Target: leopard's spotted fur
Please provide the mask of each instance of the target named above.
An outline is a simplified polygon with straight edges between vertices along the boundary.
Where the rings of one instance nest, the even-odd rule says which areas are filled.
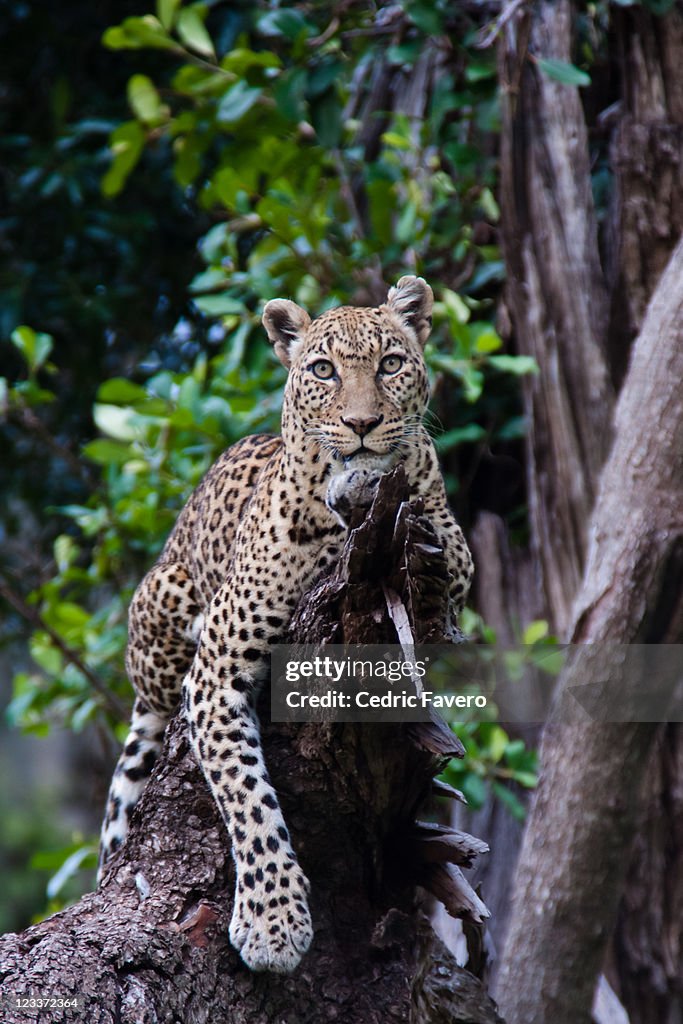
[[[125,837],[128,819],[153,768],[168,720],[182,698],[194,750],[227,827],[238,876],[229,938],[252,969],[288,972],[296,966],[313,937],[307,902],[308,883],[299,866],[262,754],[253,708],[255,691],[263,677],[270,643],[280,638],[305,588],[340,555],[349,507],[366,499],[380,475],[401,459],[415,495],[420,495],[447,554],[452,575],[451,596],[453,618],[462,606],[472,575],[472,561],[461,531],[448,507],[434,448],[421,423],[429,392],[422,350],[431,322],[432,292],[421,278],[403,277],[380,308],[336,308],[313,320],[291,301],[274,299],[264,307],[264,324],[277,353],[289,371],[283,406],[282,437],[252,436],[231,447],[210,470],[183,510],[160,558],[138,588],[130,609],[127,667],[137,695],[130,732],[113,779],[102,835],[102,866]]]

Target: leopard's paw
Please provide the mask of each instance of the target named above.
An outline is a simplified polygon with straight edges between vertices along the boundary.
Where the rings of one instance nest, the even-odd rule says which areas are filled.
[[[326,504],[343,526],[347,528],[355,509],[367,510],[372,505],[381,477],[392,469],[396,459],[396,454],[380,455],[362,453],[354,457],[331,475],[326,496]]]
[[[251,889],[247,883],[254,878],[248,874],[239,880],[234,909],[229,931],[231,943],[239,952],[244,962],[252,971],[269,971],[282,974],[292,973],[312,942],[313,931],[306,895],[309,883],[298,870],[295,875],[284,875],[277,881],[271,878],[270,883],[258,882]]]

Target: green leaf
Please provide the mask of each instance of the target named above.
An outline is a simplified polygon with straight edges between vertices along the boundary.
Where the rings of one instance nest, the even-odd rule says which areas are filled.
[[[333,149],[339,145],[342,131],[342,107],[335,89],[330,89],[312,103],[311,108],[312,122],[321,146],[327,149]]]
[[[540,70],[548,77],[563,84],[574,86],[584,87],[591,84],[591,79],[589,75],[574,65],[563,61],[551,58],[538,58],[536,62]]]
[[[230,296],[220,294],[210,295],[198,296],[193,299],[194,303],[202,313],[209,316],[232,315],[242,315],[246,312],[243,302]]]
[[[179,7],[182,0],[157,0],[156,6],[157,16],[163,27],[168,31],[172,29],[175,21],[177,8]]]
[[[122,190],[129,175],[136,165],[142,152],[145,141],[145,134],[144,130],[138,121],[129,121],[123,123],[116,128],[110,139],[110,148],[113,158],[111,166],[102,179],[101,188],[104,195],[111,198],[118,194]]]
[[[484,326],[479,334],[477,334],[474,343],[474,351],[481,354],[489,354],[494,352],[502,347],[502,340],[492,326]]]
[[[495,433],[494,438],[495,441],[503,441],[516,440],[525,437],[528,431],[528,423],[526,417],[522,415],[509,418]]]
[[[310,71],[308,78],[307,94],[311,98],[323,94],[335,83],[343,72],[343,66],[340,61],[333,59],[331,60],[326,60]]]
[[[138,119],[147,124],[154,124],[160,120],[162,113],[162,104],[156,88],[150,78],[141,74],[136,74],[130,78],[127,88],[127,97],[132,110]]]
[[[526,627],[523,633],[522,642],[527,645],[533,645],[547,636],[549,631],[548,622],[544,620],[535,620]]]
[[[443,31],[443,22],[440,13],[437,11],[433,2],[424,2],[424,0],[415,0],[405,5],[406,12],[415,25],[423,32],[428,35],[440,35]]]
[[[102,466],[115,465],[123,465],[131,459],[132,453],[129,444],[118,443],[112,440],[98,439],[85,445],[82,450],[85,457]]]
[[[505,276],[505,265],[503,261],[497,260],[484,263],[477,268],[467,284],[467,292],[471,293],[475,292],[492,282],[498,282],[504,280]]]
[[[191,135],[186,138],[176,138],[174,146],[174,177],[178,185],[183,189],[192,184],[200,173],[202,164],[201,155],[196,145],[196,135]]]
[[[314,29],[306,20],[301,12],[297,9],[284,7],[269,12],[259,18],[257,25],[259,32],[266,36],[275,36],[282,35],[294,42],[303,31],[310,35]]]
[[[103,383],[98,390],[97,395],[99,401],[105,403],[131,404],[142,401],[147,400],[149,396],[147,391],[142,387],[124,378],[111,378]]]
[[[537,374],[539,371],[538,365],[533,357],[527,356],[516,356],[503,354],[490,356],[487,362],[492,366],[502,372],[509,373],[519,376],[530,374]]]
[[[231,87],[224,95],[218,107],[215,119],[220,123],[233,123],[241,119],[254,105],[261,95],[262,89],[249,86],[246,81],[241,80]]]
[[[176,32],[187,48],[205,57],[215,59],[215,52],[212,40],[204,25],[203,20],[197,7],[190,7],[182,10],[178,16],[176,26]]]
[[[486,187],[481,190],[478,202],[489,220],[493,223],[497,223],[500,218],[500,210],[495,198],[490,188]]]
[[[55,675],[60,672],[63,666],[63,657],[60,651],[52,645],[51,641],[47,638],[45,633],[34,633],[29,642],[29,647],[32,658],[43,671],[49,675]]]
[[[14,330],[11,335],[11,342],[23,356],[32,375],[44,365],[53,348],[53,339],[49,334],[36,331],[29,326],[21,325]]]
[[[508,743],[505,753],[505,759],[508,765],[512,768],[517,768],[529,754],[523,739],[517,738]]]
[[[274,89],[273,93],[278,109],[282,115],[290,121],[297,122],[305,119],[306,111],[305,96],[308,78],[306,70],[302,68],[294,68],[289,70],[281,76]]]
[[[430,351],[427,354],[427,361],[429,366],[446,373],[457,379],[462,383],[465,400],[470,403],[476,402],[482,393],[484,385],[484,374],[473,366],[467,359],[457,359]],[[498,357],[492,356],[489,361]]]
[[[179,408],[188,410],[196,416],[201,398],[201,386],[193,377],[189,376],[184,378],[178,392],[178,397],[177,402]]]
[[[463,324],[467,323],[470,319],[471,313],[470,309],[458,293],[448,289],[443,289],[443,302],[448,314],[456,323]]]
[[[488,794],[488,789],[484,780],[477,775],[473,774],[468,774],[462,779],[461,787],[466,797],[468,802],[475,810],[482,807],[486,801]]]
[[[64,573],[73,563],[78,554],[78,550],[74,542],[73,538],[66,534],[62,534],[56,538],[53,547],[54,555],[57,565],[59,573]]]
[[[82,627],[90,621],[90,615],[84,608],[72,601],[61,600],[55,607],[45,612],[46,621],[53,627],[58,627],[60,630],[72,627]]]
[[[418,209],[416,203],[412,200],[405,203],[396,223],[395,232],[396,239],[400,244],[405,245],[412,241],[415,233],[418,214]]]
[[[474,83],[495,78],[497,73],[495,61],[492,60],[488,61],[474,61],[470,60],[465,69],[465,80],[470,83]]]
[[[382,246],[386,246],[390,243],[392,235],[392,217],[395,204],[392,181],[383,178],[378,178],[367,183],[367,192],[369,203],[369,212],[373,235]]]
[[[137,439],[140,435],[140,429],[131,422],[135,416],[134,412],[130,409],[108,404],[96,403],[93,407],[93,419],[101,432],[116,440],[129,441]]]
[[[388,46],[385,55],[388,62],[395,65],[412,66],[416,61],[420,55],[421,49],[419,40],[415,40],[400,44]]]
[[[240,77],[244,75],[246,71],[253,67],[268,68],[278,68],[282,66],[282,61],[278,55],[270,51],[265,50],[256,52],[244,47],[238,47],[225,55],[220,62],[220,66],[224,71],[228,71]]]
[[[386,131],[381,135],[381,140],[385,145],[404,150],[409,150],[413,147],[410,139],[394,131]]]
[[[541,645],[532,654],[531,659],[536,668],[545,673],[552,676],[558,676],[563,669],[566,663],[566,651],[556,648],[547,650]]]
[[[94,698],[89,698],[82,703],[76,710],[71,717],[70,722],[71,728],[76,732],[80,732],[95,716],[100,706],[98,701]]]
[[[151,15],[146,15],[142,17],[130,17],[125,19],[121,25],[112,27],[106,30],[102,38],[103,45],[111,49],[134,49],[145,48],[176,49],[176,45],[166,32],[161,22],[155,17]]]
[[[509,740],[508,734],[498,725],[494,725],[489,734],[484,752],[485,756],[494,763],[500,762],[506,750]]]
[[[536,774],[532,772],[515,771],[513,773],[513,777],[515,781],[526,788],[535,788],[538,784],[538,778]]]

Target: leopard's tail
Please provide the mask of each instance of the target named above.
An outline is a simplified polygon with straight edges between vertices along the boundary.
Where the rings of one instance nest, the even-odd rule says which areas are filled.
[[[130,730],[113,776],[108,796],[105,818],[102,825],[97,879],[99,884],[106,864],[125,839],[133,811],[148,781],[161,749],[165,730],[170,716],[161,715],[149,709],[141,699],[137,698],[133,708]]]

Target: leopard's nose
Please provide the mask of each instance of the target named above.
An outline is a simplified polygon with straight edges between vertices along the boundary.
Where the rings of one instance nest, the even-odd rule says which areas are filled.
[[[378,426],[383,420],[383,414],[378,417],[342,417],[342,422],[351,429],[362,439],[372,430]]]

